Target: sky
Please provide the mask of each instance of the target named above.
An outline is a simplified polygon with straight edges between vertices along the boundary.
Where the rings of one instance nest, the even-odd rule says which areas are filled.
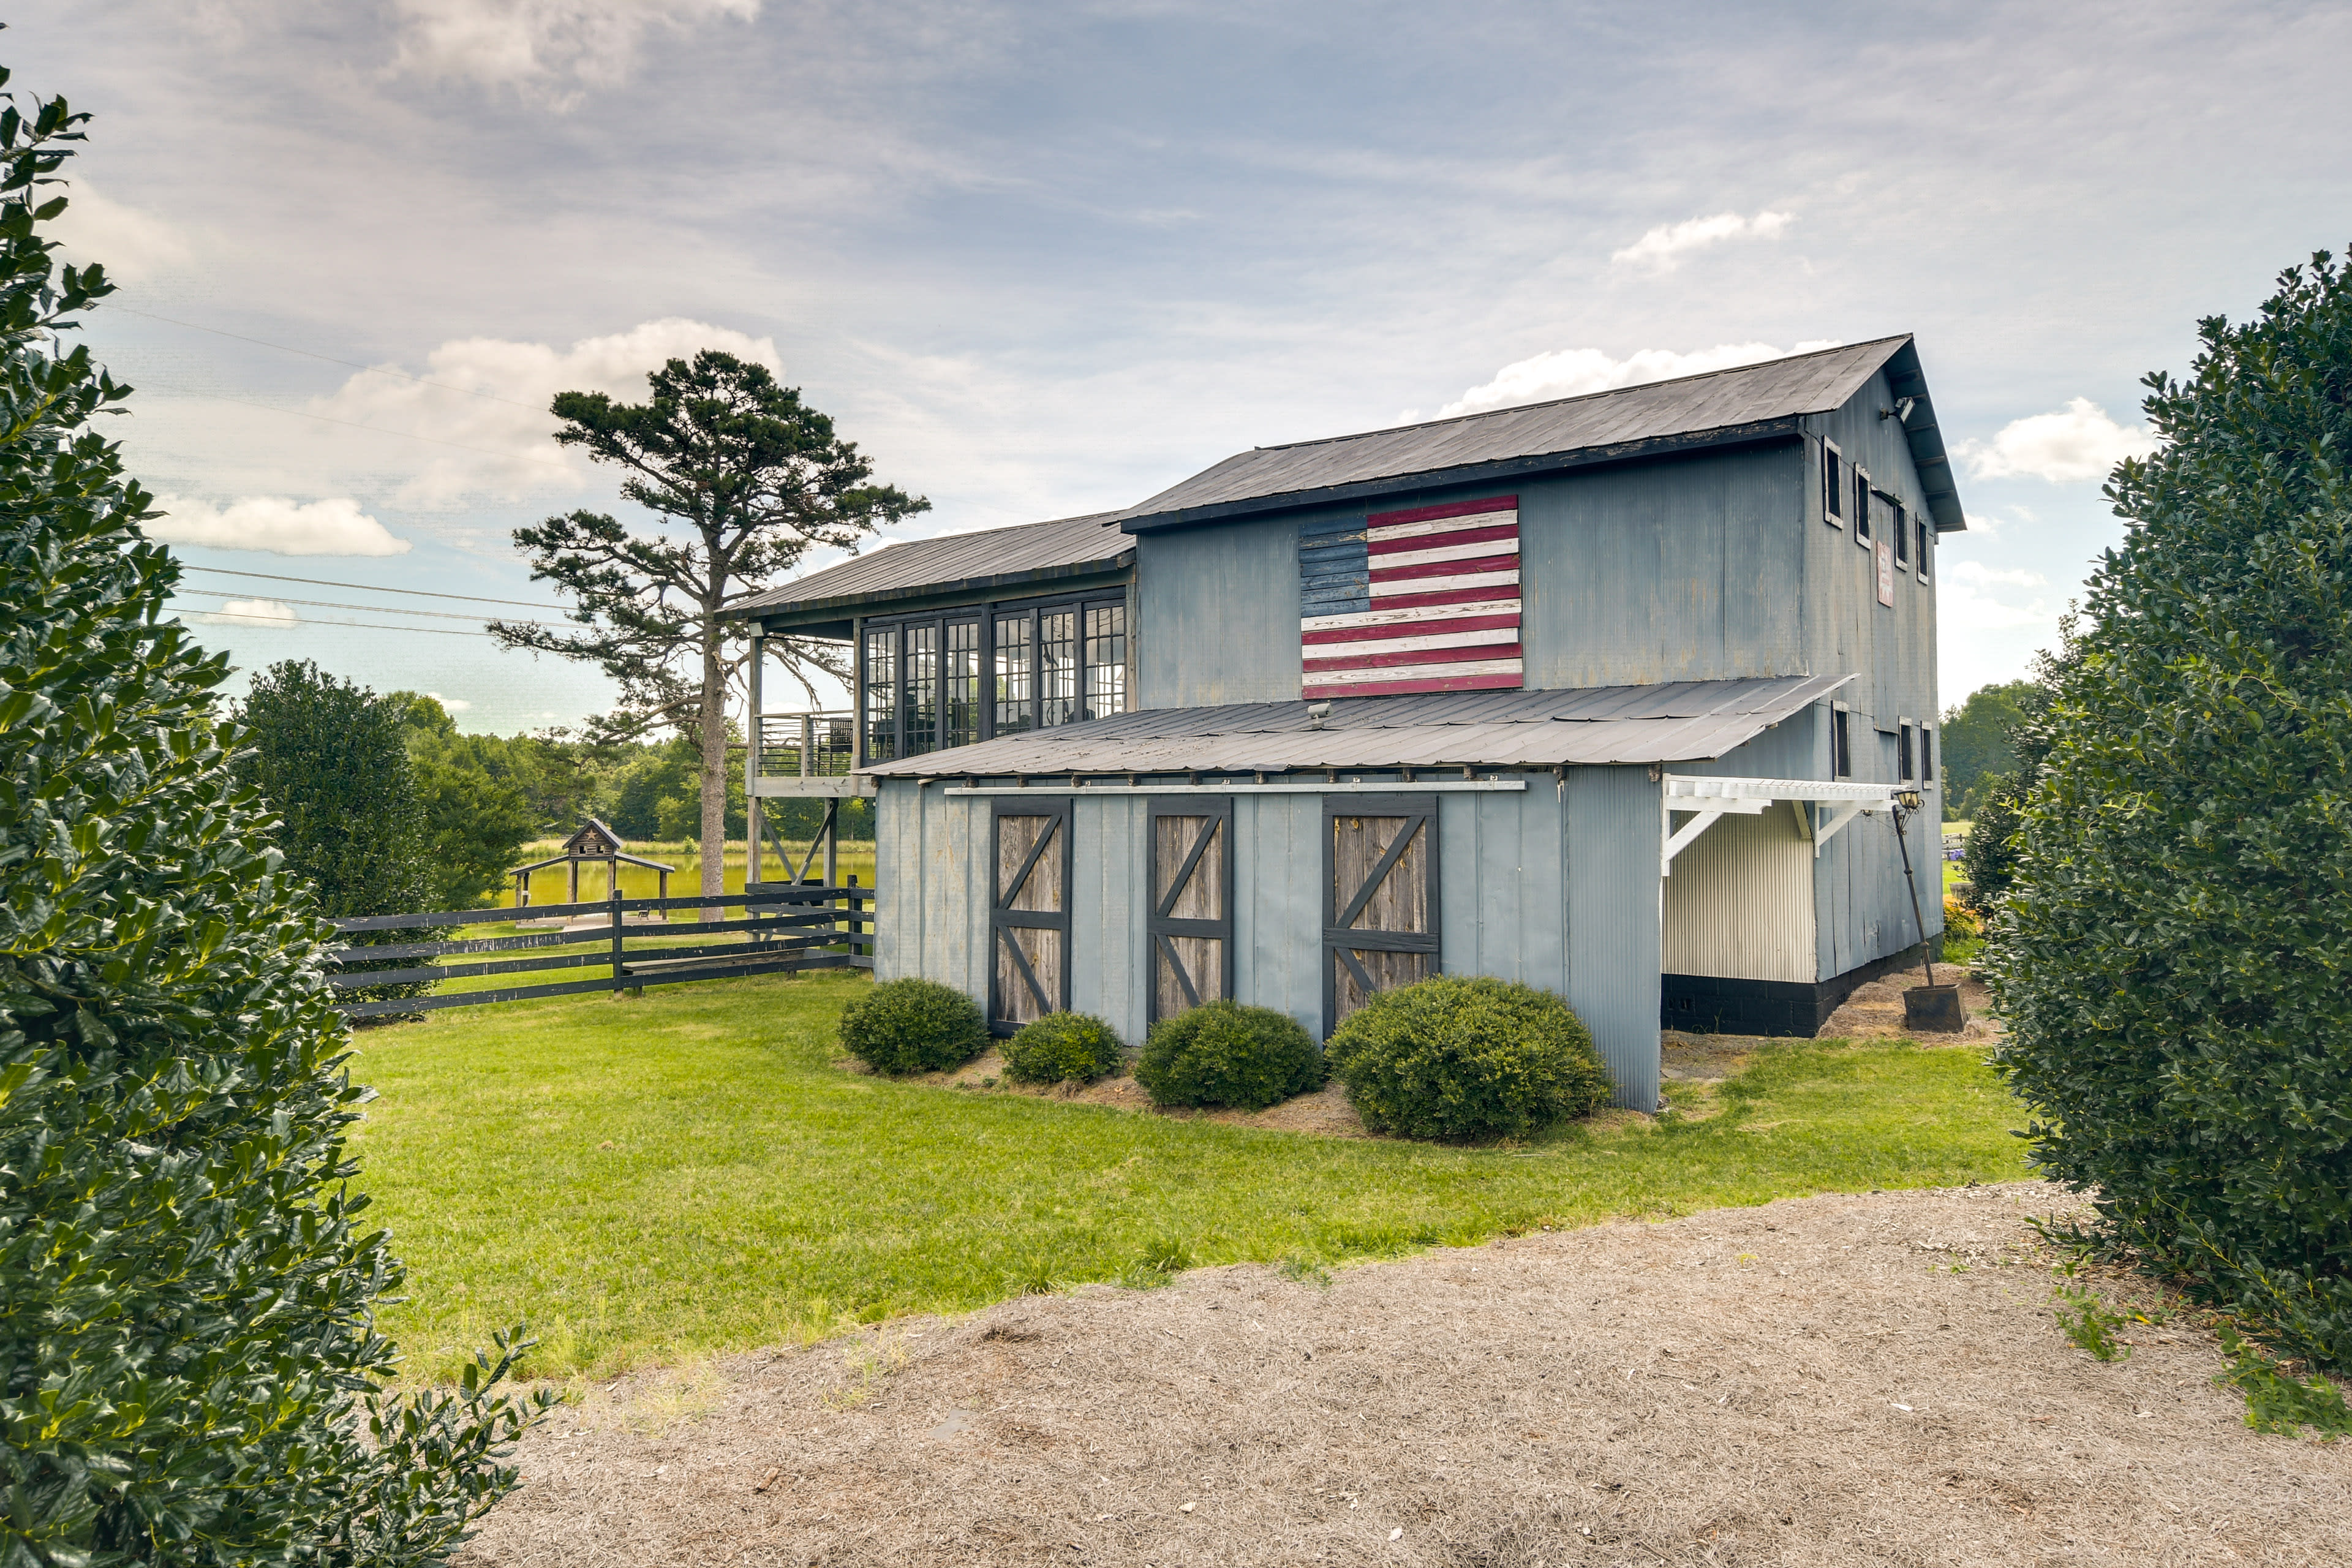
[[[95,113],[58,231],[73,260],[101,260],[124,287],[86,319],[95,353],[140,392],[110,431],[167,514],[150,526],[188,563],[185,612],[245,669],[297,656],[377,688],[434,691],[469,731],[572,726],[612,699],[593,669],[499,649],[470,616],[561,612],[509,541],[512,529],[578,507],[624,514],[610,474],[552,445],[547,398],[572,387],[642,398],[646,371],[706,345],[768,362],[930,512],[892,535],[916,537],[1128,506],[1237,450],[1679,374],[1824,343],[1915,332],[1970,520],[1941,553],[1943,700],[2024,673],[2100,552],[2122,536],[2099,491],[2116,458],[2144,449],[2141,377],[2189,370],[2200,317],[2251,315],[2286,266],[2352,238],[2352,5],[1274,5],[724,0],[50,0],[0,34],[11,85]]]

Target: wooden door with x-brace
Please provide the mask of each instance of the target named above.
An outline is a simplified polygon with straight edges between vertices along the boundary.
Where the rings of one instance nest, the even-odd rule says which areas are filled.
[[[995,1032],[1011,1033],[1024,1024],[1070,1007],[1072,860],[1070,850],[1072,804],[1069,800],[1036,801],[997,799],[993,810],[992,944],[989,1020]]]
[[[1440,967],[1437,796],[1325,796],[1323,814],[1324,879],[1327,891],[1324,973],[1326,1035],[1376,994],[1435,974]]]
[[[1150,806],[1150,900],[1145,926],[1151,948],[1149,1019],[1153,1022],[1233,994],[1233,804],[1230,798],[1195,796],[1154,800]]]

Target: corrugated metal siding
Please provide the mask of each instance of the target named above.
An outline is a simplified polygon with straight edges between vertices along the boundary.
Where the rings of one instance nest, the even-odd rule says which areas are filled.
[[[1723,816],[1678,854],[1664,886],[1661,964],[1665,973],[1809,983],[1818,980],[1812,845],[1801,834],[1793,808],[1778,803],[1762,815]]]
[[[1658,1032],[1656,844],[1657,786],[1639,769],[1572,770],[1565,784],[1538,780],[1528,790],[1441,796],[1441,910],[1445,973],[1496,974],[1563,994],[1591,1028],[1620,1088],[1621,1102],[1647,1109],[1656,1105]],[[877,800],[877,853],[883,900],[876,972],[878,979],[923,974],[985,1001],[989,896],[985,868],[990,800],[887,781]],[[1235,798],[1234,968],[1238,998],[1281,1010],[1319,1034],[1323,1005],[1321,796],[1239,794]],[[1144,929],[1148,880],[1145,796],[1084,797],[1074,805],[1073,1005],[1105,1017],[1132,1045],[1145,1032],[1148,954]],[[1580,879],[1571,894],[1568,868]]]
[[[1611,1070],[1619,1104],[1649,1111],[1659,1104],[1660,970],[1658,848],[1661,787],[1637,768],[1572,769],[1564,784],[1569,1001],[1593,1035]]]

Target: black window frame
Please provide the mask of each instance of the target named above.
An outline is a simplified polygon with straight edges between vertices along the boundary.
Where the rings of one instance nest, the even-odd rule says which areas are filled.
[[[1918,581],[1925,584],[1932,580],[1929,566],[1929,548],[1933,534],[1929,520],[1922,515],[1912,520],[1916,532],[1915,570]]]
[[[1851,711],[1842,704],[1832,708],[1831,742],[1832,749],[1831,767],[1833,780],[1852,778]]]
[[[1825,439],[1822,443],[1823,464],[1822,495],[1824,523],[1834,528],[1843,529],[1843,482],[1841,476],[1842,454],[1835,444]]]
[[[1909,524],[1906,510],[1900,500],[1890,497],[1888,502],[1890,516],[1890,530],[1893,535],[1895,563],[1897,568],[1908,572],[1910,552]]]
[[[1133,605],[1127,586],[1118,587],[954,605],[923,611],[864,617],[857,626],[852,709],[858,716],[861,750],[868,749],[873,733],[866,722],[868,639],[878,634],[890,637],[896,685],[890,721],[891,759],[902,759],[995,738],[999,732],[994,680],[999,619],[1017,615],[1028,617],[1031,639],[1028,703],[1030,730],[1045,728],[1039,616],[1066,609],[1074,616],[1076,658],[1075,700],[1080,720],[1091,717],[1087,628],[1090,611],[1116,608],[1119,612],[1123,658],[1120,690],[1124,711],[1132,710],[1135,672]],[[940,628],[932,742],[918,751],[908,747],[907,707],[908,700],[908,628],[929,626]],[[950,627],[960,624],[977,624],[980,701],[971,742],[950,742],[955,705],[949,696]]]
[[[1923,724],[1918,727],[1918,775],[1923,789],[1934,789],[1937,785],[1934,765],[1933,725]]]
[[[1857,544],[1866,549],[1872,548],[1874,540],[1869,504],[1872,488],[1869,472],[1857,464],[1852,469],[1853,477],[1851,489],[1854,507],[1853,533]]]
[[[1899,783],[1908,784],[1914,782],[1914,726],[1908,720],[1899,720],[1896,729],[1897,749],[1897,774]]]

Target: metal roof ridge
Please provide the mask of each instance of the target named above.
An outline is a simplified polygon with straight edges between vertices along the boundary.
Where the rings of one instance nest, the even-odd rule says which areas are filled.
[[[1424,429],[1561,406],[1570,404],[1673,386],[1710,378],[1742,374],[1811,359],[1911,341],[1916,334],[1903,332],[1752,363],[1531,403],[1518,404],[1346,434],[1250,448],[1250,452],[1278,452],[1368,438],[1402,431]]]

